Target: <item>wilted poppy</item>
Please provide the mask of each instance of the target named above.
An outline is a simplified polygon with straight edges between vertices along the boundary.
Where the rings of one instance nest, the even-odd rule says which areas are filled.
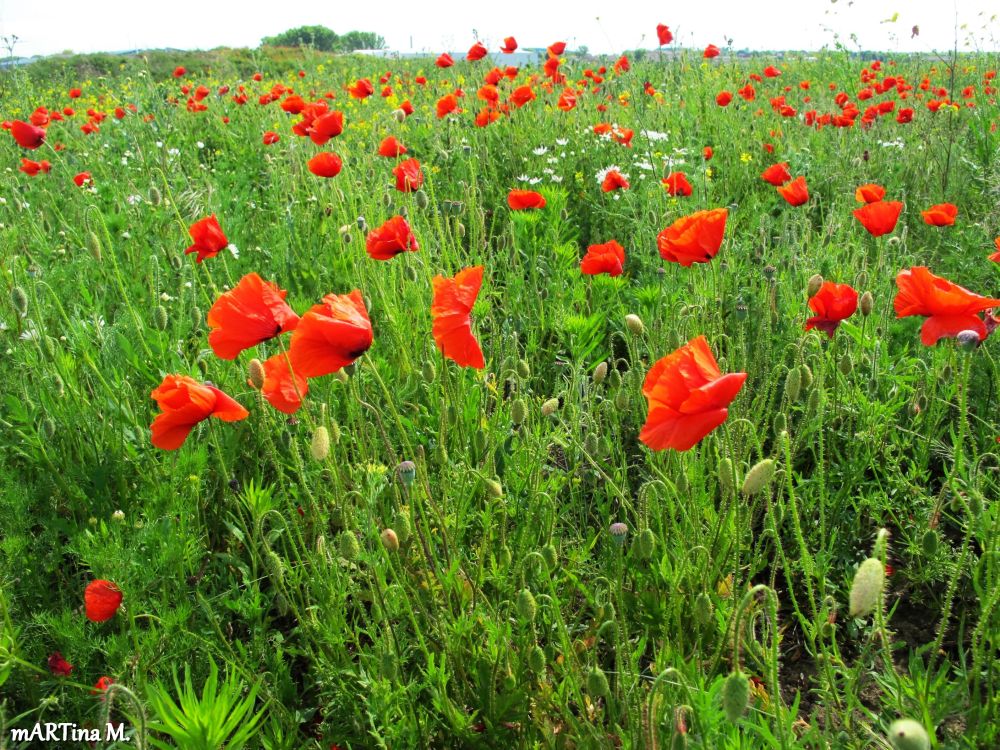
[[[981,340],[986,337],[987,330],[978,313],[1000,305],[1000,300],[981,296],[932,273],[926,267],[918,266],[900,272],[896,278],[898,292],[894,300],[894,308],[898,318],[913,316],[927,316],[921,330],[921,340],[924,345],[931,346],[941,338],[954,337],[963,331],[970,330],[976,332]]]
[[[601,186],[602,191],[607,193],[617,190],[630,188],[630,184],[624,175],[615,169],[611,169],[607,173],[602,181]]]
[[[261,395],[277,410],[287,414],[293,414],[301,407],[303,398],[308,393],[308,383],[306,378],[297,372],[293,374],[289,367],[289,355],[283,352],[279,352],[263,362],[264,380],[261,389]]]
[[[686,176],[683,172],[672,172],[667,177],[663,178],[662,183],[667,193],[672,196],[679,196],[683,197],[690,196],[693,190]]]
[[[699,211],[678,219],[669,227],[661,231],[657,238],[657,244],[660,255],[665,260],[689,267],[694,263],[705,263],[715,257],[721,247],[728,214],[726,207]]]
[[[21,147],[32,150],[39,148],[45,141],[46,131],[42,128],[20,120],[15,120],[11,126],[10,131],[14,139]]]
[[[513,210],[540,209],[546,207],[546,199],[538,192],[527,190],[511,190],[508,195],[508,205]]]
[[[673,449],[679,451],[687,451],[725,421],[728,415],[728,407],[744,384],[746,373],[722,374],[704,336],[699,336],[677,350],[656,362],[648,372],[643,387],[643,394],[648,402],[648,414],[639,436],[640,440],[653,450]]]
[[[880,201],[869,203],[862,207],[854,210],[853,214],[871,235],[877,237],[891,232],[895,227],[904,204],[897,201]]]
[[[673,40],[673,36],[668,26],[659,23],[656,27],[657,36],[659,45],[669,45]]]
[[[47,662],[48,668],[53,675],[59,677],[68,677],[72,674],[73,667],[62,655],[58,650],[49,655]]]
[[[157,403],[161,410],[151,425],[152,445],[165,450],[174,450],[182,445],[193,428],[202,421],[213,416],[228,422],[243,420],[250,414],[240,404],[214,386],[200,383],[187,375],[168,374],[157,388],[152,391],[151,396]]]
[[[432,332],[436,345],[445,357],[454,361],[460,366],[481,369],[485,367],[484,357],[477,341],[471,330],[471,310],[480,291],[484,269],[481,265],[463,269],[450,279],[436,274],[432,281],[434,293],[431,308]]]
[[[580,264],[581,272],[586,275],[592,275],[607,274],[612,277],[620,275],[623,271],[623,266],[626,259],[624,249],[617,241],[612,240],[606,243],[589,246],[585,255]]]
[[[320,152],[310,159],[307,163],[307,167],[311,173],[320,177],[331,178],[339,174],[343,165],[341,158],[336,154],[332,152]]]
[[[208,341],[215,355],[224,360],[234,360],[241,352],[286,332],[294,330],[300,318],[285,301],[287,292],[278,288],[274,283],[266,282],[256,273],[249,273],[232,289],[224,293],[217,299],[208,312],[207,321],[210,330]]]
[[[937,226],[949,226],[954,225],[958,210],[956,205],[949,203],[943,203],[931,206],[928,210],[920,211],[924,221],[927,225]]]
[[[419,162],[416,158],[411,158],[399,163],[392,171],[396,179],[396,190],[403,192],[412,192],[418,190],[423,184],[424,178]]]
[[[809,198],[808,190],[804,176],[800,176],[782,186],[776,188],[777,192],[792,206],[800,206],[807,202]]]
[[[808,301],[809,308],[816,314],[805,322],[805,331],[815,328],[825,332],[831,339],[837,328],[842,321],[854,314],[858,305],[858,293],[849,285],[825,281],[817,292]]]
[[[393,136],[387,136],[380,144],[378,152],[379,156],[390,158],[394,158],[406,153],[408,149]]]
[[[772,185],[779,187],[792,179],[791,174],[788,168],[789,166],[787,162],[782,162],[771,165],[760,174],[761,178]]]
[[[196,222],[189,228],[189,234],[195,242],[185,250],[185,254],[197,252],[196,262],[201,263],[204,259],[213,257],[230,244],[222,231],[216,216],[213,214]]]
[[[323,376],[337,371],[351,364],[371,347],[374,338],[370,320],[360,291],[355,289],[350,294],[344,295],[329,294],[324,297],[322,303],[314,306],[303,315],[291,337],[289,354],[295,375],[310,378]]]
[[[366,238],[366,250],[369,256],[377,260],[388,260],[405,251],[417,251],[419,246],[411,228],[403,216],[394,216],[379,227],[371,231]]]
[[[868,203],[874,203],[882,200],[886,193],[885,188],[878,184],[870,183],[858,187],[855,192],[855,198],[857,202]]]
[[[103,622],[112,618],[117,611],[124,597],[118,586],[108,580],[98,579],[88,584],[84,593],[86,617],[93,622]]]

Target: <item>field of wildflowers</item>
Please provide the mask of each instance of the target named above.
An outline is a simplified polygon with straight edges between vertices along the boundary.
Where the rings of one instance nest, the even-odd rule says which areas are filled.
[[[555,42],[536,68],[496,67],[478,42],[464,55],[402,61],[302,53],[184,62],[165,75],[134,59],[113,74],[84,78],[74,69],[4,70],[0,110],[0,259],[0,749],[47,746],[24,732],[48,721],[124,729],[100,747],[257,748],[995,748],[1000,746],[1000,429],[995,329],[1000,322],[1000,122],[994,54],[859,59],[840,49],[779,59],[673,49],[669,27],[643,58],[582,59]]]

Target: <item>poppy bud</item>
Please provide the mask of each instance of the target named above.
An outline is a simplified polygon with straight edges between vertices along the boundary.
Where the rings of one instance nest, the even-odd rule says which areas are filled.
[[[99,262],[102,260],[102,247],[100,239],[95,232],[90,232],[88,236],[88,249],[94,259]]]
[[[52,376],[53,391],[54,390],[57,396],[61,398],[64,394],[64,381],[57,373]]]
[[[774,433],[776,437],[780,435],[783,432],[787,430],[787,418],[784,413],[779,413],[775,415],[773,425]]]
[[[802,383],[801,373],[798,367],[789,371],[786,377],[785,386],[785,395],[790,403],[795,403],[800,396]]]
[[[598,667],[594,667],[588,674],[586,680],[587,693],[596,698],[602,697],[606,698],[610,697],[610,687],[606,674]]]
[[[321,533],[316,540],[316,552],[318,557],[324,562],[328,562],[326,546],[326,537]]]
[[[683,497],[687,495],[690,490],[690,483],[685,473],[679,473],[675,482],[675,486],[678,493]]]
[[[878,604],[885,581],[885,570],[881,561],[875,557],[871,557],[862,562],[855,575],[849,594],[849,613],[851,617],[866,616],[872,612]]]
[[[418,274],[416,269],[412,266],[406,266],[404,271],[404,275],[408,281],[412,282],[416,282],[418,278]]]
[[[559,408],[559,398],[550,398],[543,403],[541,409],[541,413],[543,417],[548,417],[554,414]]]
[[[584,448],[587,454],[592,456],[597,455],[600,447],[598,436],[594,433],[589,433],[586,437],[584,443]]]
[[[456,229],[457,233],[460,238],[464,238],[466,235],[466,230],[465,225],[461,222],[456,222]]]
[[[809,278],[807,286],[807,293],[809,297],[813,297],[819,290],[822,287],[824,280],[821,274],[815,274]]]
[[[621,411],[625,411],[628,407],[629,403],[629,398],[627,390],[622,389],[616,394],[614,402],[616,408]]]
[[[695,619],[698,624],[704,626],[709,624],[712,618],[714,607],[710,596],[706,593],[702,591],[695,600],[693,610]]]
[[[11,289],[10,296],[11,302],[15,310],[20,317],[24,317],[27,315],[28,305],[28,299],[26,293],[23,288],[19,286],[16,286]]]
[[[391,553],[398,551],[400,544],[398,536],[394,530],[390,528],[386,528],[381,532],[380,537],[383,547]]]
[[[154,310],[153,320],[154,326],[157,330],[163,331],[167,328],[168,320],[168,316],[166,308],[162,305],[158,305]]]
[[[679,332],[675,330],[671,330],[667,336],[667,348],[672,351],[678,349],[681,344],[681,338]]]
[[[486,480],[486,484],[489,495],[495,499],[499,499],[503,497],[503,489],[502,484],[498,481],[492,479]]]
[[[416,474],[416,466],[414,462],[407,460],[399,463],[396,469],[398,479],[403,485],[408,487],[412,485],[415,480]]]
[[[523,379],[530,377],[530,367],[527,361],[523,359],[519,359],[517,366],[517,375]]]
[[[149,202],[154,206],[159,206],[162,201],[162,196],[159,190],[155,186],[151,186],[148,193]]]
[[[853,369],[853,362],[849,353],[843,356],[838,363],[838,367],[841,373],[846,376],[850,375]]]
[[[269,576],[276,585],[280,585],[283,581],[284,577],[284,566],[279,556],[272,550],[267,550],[265,558]]]
[[[801,390],[808,390],[813,382],[813,375],[811,370],[807,364],[802,364],[799,369],[801,385]]]
[[[609,378],[609,386],[615,389],[621,386],[622,382],[622,376],[620,372],[616,369],[610,371]]]
[[[749,496],[757,494],[769,486],[774,477],[776,468],[775,463],[772,459],[764,459],[753,466],[746,476],[741,490],[744,495]]]
[[[529,589],[523,588],[518,595],[516,603],[517,612],[523,622],[530,624],[534,622],[537,612],[537,605],[534,597]]]
[[[604,382],[608,372],[608,365],[606,361],[601,361],[596,367],[593,372],[592,378],[594,383],[599,385]]]
[[[393,516],[393,527],[395,528],[400,544],[406,544],[410,537],[411,533],[411,527],[409,515],[406,512],[400,511]]]
[[[732,460],[729,458],[725,458],[720,461],[718,471],[718,476],[720,487],[724,496],[729,495],[734,491],[734,472]]]
[[[513,424],[518,425],[522,424],[525,420],[527,415],[527,410],[525,402],[521,399],[518,399],[513,402],[511,410],[511,417]]]
[[[171,266],[175,271],[179,271],[183,267],[183,262],[179,254],[171,254],[169,257],[169,262]]]
[[[264,384],[265,376],[265,372],[262,364],[260,360],[256,358],[250,360],[248,367],[248,375],[250,384],[256,389],[260,390]]]
[[[346,531],[340,535],[338,544],[340,555],[347,560],[354,560],[360,555],[360,546],[354,532]]]
[[[197,306],[191,307],[190,315],[192,327],[196,330],[200,328],[203,318],[201,311]]]
[[[117,510],[113,512],[111,517],[113,521],[120,523],[125,520],[125,513],[121,510]]]
[[[636,550],[642,559],[647,560],[651,557],[654,551],[656,543],[656,538],[654,532],[648,527],[641,531],[636,540]]]
[[[414,195],[415,201],[418,208],[422,210],[426,209],[429,204],[429,200],[427,194],[422,190],[418,190]]]
[[[814,412],[818,411],[822,400],[822,394],[820,390],[816,389],[811,392],[808,401],[808,407],[809,411]]]
[[[433,383],[436,377],[436,370],[432,360],[426,360],[423,365],[421,372],[426,383]]]
[[[542,556],[549,570],[554,571],[558,564],[558,552],[555,546],[551,542],[542,548]]]
[[[310,451],[313,458],[317,461],[323,461],[328,457],[330,450],[330,438],[328,429],[321,425],[313,433],[310,445]]]
[[[330,436],[332,444],[339,444],[342,434],[339,424],[335,421],[331,421],[330,426]]]
[[[55,422],[50,417],[46,416],[40,422],[38,426],[39,432],[42,437],[45,441],[51,440],[54,436],[56,429]]]
[[[923,552],[926,557],[930,557],[934,556],[938,549],[939,543],[939,537],[934,529],[928,529],[922,537],[921,544]]]
[[[644,331],[644,325],[641,319],[637,315],[631,314],[625,315],[625,324],[629,332],[636,336],[642,335]]]
[[[394,109],[391,115],[398,123],[402,123],[406,117],[406,112],[401,109]]]
[[[540,673],[545,669],[546,660],[544,652],[542,648],[536,644],[529,653],[528,660],[529,668],[535,673]]]
[[[930,750],[931,745],[929,735],[922,725],[911,719],[901,719],[896,721],[889,727],[888,738],[893,750]]]
[[[501,567],[506,567],[510,565],[512,560],[512,553],[509,547],[505,544],[501,548],[499,556],[499,562]]]
[[[725,680],[722,690],[722,705],[728,719],[734,723],[738,721],[746,709],[750,699],[749,681],[746,675],[738,671],[734,671]]]
[[[867,317],[870,315],[873,309],[873,305],[874,301],[872,293],[869,291],[865,291],[862,295],[859,302],[859,308],[863,316]]]

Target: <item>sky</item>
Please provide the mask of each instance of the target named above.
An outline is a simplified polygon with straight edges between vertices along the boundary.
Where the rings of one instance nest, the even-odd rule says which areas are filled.
[[[391,49],[435,52],[466,50],[477,38],[494,47],[504,36],[514,35],[522,47],[544,47],[555,41],[567,41],[570,49],[585,45],[593,53],[611,53],[634,48],[656,46],[655,25],[663,22],[675,33],[675,42],[695,49],[713,43],[723,48],[730,38],[735,49],[814,49],[835,45],[835,34],[846,47],[893,52],[950,51],[957,38],[960,49],[1000,50],[1000,3],[977,0],[768,0],[635,3],[586,0],[399,0],[364,2],[301,0],[281,3],[267,0],[0,0],[0,37],[18,36],[15,56],[76,52],[115,51],[139,48],[209,49],[220,46],[256,47],[262,38],[299,25],[324,25],[341,34],[352,29],[381,33]]]

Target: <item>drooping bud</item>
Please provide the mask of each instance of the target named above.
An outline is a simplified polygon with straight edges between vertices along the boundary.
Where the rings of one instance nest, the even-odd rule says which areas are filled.
[[[640,336],[644,331],[644,325],[641,319],[636,314],[629,314],[625,316],[625,324],[629,332],[636,336]]]
[[[168,314],[166,309],[163,305],[159,305],[154,309],[153,320],[153,324],[156,329],[160,331],[166,330],[168,323]]]
[[[409,539],[412,531],[409,515],[403,511],[399,511],[393,515],[393,527],[396,531],[400,544],[405,545]]]
[[[606,675],[599,667],[595,667],[587,674],[586,684],[588,693],[595,698],[600,697],[606,698],[610,696],[610,686]]]
[[[732,460],[728,457],[722,459],[719,464],[718,471],[718,479],[723,496],[731,495],[735,489],[734,484],[734,470]]]
[[[527,361],[523,359],[519,359],[517,366],[517,373],[520,378],[525,379],[530,377],[530,367]]]
[[[801,372],[799,368],[794,368],[787,373],[785,384],[785,393],[786,397],[790,403],[795,403],[800,396],[802,383]]]
[[[608,372],[608,365],[606,361],[601,361],[594,370],[592,377],[595,384],[599,385],[604,382]]]
[[[102,259],[102,245],[99,236],[94,232],[90,232],[88,236],[88,249],[94,260],[100,262]]]
[[[734,671],[725,680],[722,690],[722,704],[727,718],[733,723],[737,722],[746,709],[750,699],[749,681],[746,675],[739,671]]]
[[[546,660],[544,652],[542,648],[536,644],[529,653],[528,662],[529,668],[536,674],[541,672],[545,669]]]
[[[328,429],[321,424],[313,433],[310,445],[310,451],[313,458],[317,461],[323,461],[328,457],[330,450],[330,438]]]
[[[422,210],[426,209],[429,204],[429,199],[426,193],[422,189],[416,191],[414,195],[415,201],[418,208]]]
[[[822,286],[824,282],[823,276],[817,273],[809,278],[807,286],[807,293],[809,297],[813,297],[819,290]]]
[[[939,538],[935,529],[928,529],[922,537],[921,542],[922,549],[925,556],[931,557],[937,552],[939,545]]]
[[[866,616],[872,612],[878,604],[883,589],[885,578],[885,571],[881,560],[875,557],[871,557],[862,562],[855,575],[849,595],[849,616],[854,617],[861,617]]]
[[[339,536],[338,543],[340,555],[347,560],[354,560],[360,555],[360,546],[356,535],[350,531],[345,531]]]
[[[774,477],[776,468],[775,462],[771,459],[764,459],[753,466],[747,474],[742,487],[742,494],[749,496],[757,494],[769,486]]]
[[[534,622],[537,612],[537,605],[534,597],[529,589],[523,588],[518,595],[516,605],[517,611],[519,616],[525,624],[530,624]]]
[[[652,557],[656,543],[656,538],[654,532],[648,527],[642,530],[636,540],[636,549],[639,555],[642,559],[647,560]]]
[[[550,398],[543,403],[541,409],[541,413],[543,417],[548,417],[553,415],[559,408],[559,398]]]
[[[893,750],[930,750],[931,745],[928,733],[920,723],[911,719],[901,719],[896,721],[889,727],[888,738]]]
[[[380,535],[381,542],[384,548],[391,553],[399,550],[400,542],[397,533],[391,528],[385,528]]]
[[[27,315],[28,305],[28,298],[24,289],[20,286],[16,286],[11,289],[10,296],[11,302],[18,315],[23,318]]]
[[[500,482],[490,478],[486,483],[488,494],[495,499],[503,498],[503,488]]]
[[[426,383],[433,383],[436,377],[436,370],[432,361],[428,359],[424,363],[422,367],[422,375]]]
[[[849,376],[853,369],[853,362],[849,353],[845,353],[838,363],[838,367],[841,373],[845,376]]]
[[[863,316],[867,317],[872,313],[874,301],[873,294],[869,291],[865,291],[862,295],[859,302],[859,308]]]
[[[714,606],[710,596],[706,593],[702,591],[695,600],[694,605],[694,616],[697,623],[702,626],[708,625],[711,621],[714,610]]]

